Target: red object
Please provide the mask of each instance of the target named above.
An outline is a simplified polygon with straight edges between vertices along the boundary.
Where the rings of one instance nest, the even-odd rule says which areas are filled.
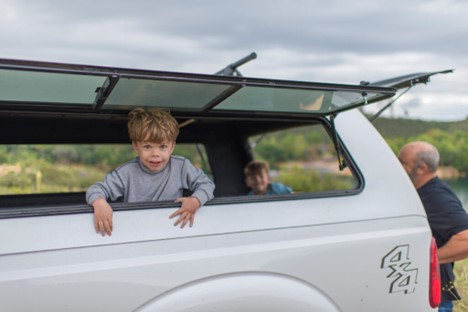
[[[441,283],[439,263],[438,259],[436,242],[434,238],[432,238],[430,249],[430,271],[429,294],[429,301],[431,308],[435,308],[439,306],[441,302]]]

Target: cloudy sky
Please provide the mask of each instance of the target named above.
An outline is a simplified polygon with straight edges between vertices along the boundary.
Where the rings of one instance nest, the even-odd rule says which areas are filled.
[[[365,0],[361,1],[331,0],[139,0],[85,0],[75,1],[53,0],[0,0],[0,58],[19,59],[202,73],[211,74],[254,51],[259,56],[239,69],[244,76],[253,77],[356,84],[363,80],[374,81],[411,73],[455,69],[455,73],[434,76],[428,85],[418,85],[399,99],[391,111],[387,111],[384,116],[405,116],[419,119],[448,121],[468,118],[468,0]],[[377,104],[369,112],[379,110]]]

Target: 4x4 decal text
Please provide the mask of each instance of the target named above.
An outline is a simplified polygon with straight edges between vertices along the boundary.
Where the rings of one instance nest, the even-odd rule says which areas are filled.
[[[393,249],[382,258],[381,268],[391,270],[387,278],[392,280],[391,281],[389,293],[403,292],[406,294],[414,292],[416,288],[418,271],[418,268],[412,268],[409,256],[409,245],[400,245]]]

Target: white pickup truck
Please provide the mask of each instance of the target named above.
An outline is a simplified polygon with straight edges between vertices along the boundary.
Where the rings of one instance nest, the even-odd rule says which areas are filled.
[[[434,73],[417,74],[378,83],[351,85],[251,78],[240,76],[208,75],[4,59],[0,59],[0,150],[9,152],[0,173],[0,195],[0,311],[218,311],[373,311],[432,311],[438,304],[439,287],[436,251],[423,207],[410,181],[394,154],[366,117],[356,108],[394,97],[398,89],[427,82]],[[169,108],[180,124],[178,150],[207,172],[216,184],[215,198],[197,211],[194,226],[181,229],[168,217],[178,208],[174,202],[114,203],[114,233],[104,237],[94,231],[92,208],[85,203],[84,193],[88,184],[66,188],[66,179],[48,175],[47,169],[37,170],[29,181],[14,178],[41,164],[37,159],[23,159],[24,151],[54,152],[58,159],[77,146],[88,149],[130,147],[126,126],[128,111],[137,106],[156,106]],[[293,187],[294,193],[283,195],[248,196],[242,169],[252,159],[269,160],[272,178]],[[67,190],[44,189],[52,179],[59,183]],[[76,179],[86,178],[84,173],[75,175]],[[93,159],[98,167],[102,160]]]

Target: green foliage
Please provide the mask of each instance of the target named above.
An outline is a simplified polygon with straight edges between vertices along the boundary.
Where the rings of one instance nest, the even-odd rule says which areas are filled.
[[[20,168],[19,172],[0,171],[0,194],[24,194],[74,192],[84,191],[91,185],[103,179],[106,173],[136,156],[130,144],[121,144],[77,145],[0,145],[0,160],[2,165],[10,165]],[[185,156],[190,159],[195,165],[200,167],[210,174],[208,166],[204,159],[194,146],[177,145],[175,154]]]
[[[263,137],[256,137],[252,138],[252,142],[261,141],[254,148],[254,155],[256,159],[261,159],[266,161],[270,164],[271,168],[277,168],[282,163],[297,160],[307,161],[312,160],[322,159],[334,153],[329,137],[321,126],[308,126],[304,127],[300,127],[291,131],[282,131],[269,134]]]
[[[457,131],[468,132],[468,119],[460,121],[448,122],[426,121],[410,119],[394,118],[384,118],[380,117],[373,122],[373,124],[386,139],[402,138],[405,139],[426,133],[433,129],[438,129],[448,133],[451,133]]]
[[[8,150],[7,146],[3,145],[0,145],[0,163],[9,163],[10,155],[8,151]]]
[[[177,144],[175,149],[172,155],[179,155],[184,157],[190,160],[194,166],[203,170],[208,176],[212,178],[212,174],[211,169],[208,162],[208,158],[204,146],[200,145],[186,144]]]
[[[294,192],[316,192],[334,190],[348,190],[353,188],[354,180],[351,176],[338,176],[334,174],[328,173],[321,174],[314,170],[304,170],[301,168],[296,168],[286,171],[282,171],[277,179],[279,181],[292,188]]]
[[[440,155],[440,164],[443,166],[452,166],[461,172],[468,174],[468,131],[456,130],[450,132],[440,129],[435,128],[414,136],[404,137],[386,138],[387,142],[394,152],[398,153],[402,146],[407,143],[413,141],[426,141],[432,144],[438,148]]]
[[[117,166],[137,156],[133,151],[130,144],[116,145],[118,144],[83,145],[61,144],[59,145],[6,145],[0,146],[0,160],[4,163],[12,164],[17,163],[22,163],[29,164],[43,161],[48,163],[69,164],[75,163],[113,167]]]
[[[398,153],[402,146],[407,143],[413,141],[426,141],[434,145],[438,148],[441,158],[440,164],[443,166],[452,166],[464,174],[468,174],[468,118],[462,121],[450,122],[442,122],[401,119],[393,119],[379,118],[373,123],[385,139],[394,152]]]
[[[62,166],[52,165],[48,165],[43,167],[41,172],[42,176],[42,184],[46,187],[50,188],[54,185],[60,185],[60,187],[69,191],[79,191],[87,189],[92,184],[103,179],[106,172],[100,172],[94,169],[94,167],[78,165],[70,166]]]
[[[136,155],[132,148],[130,144],[120,145],[114,145],[111,144],[107,145],[88,145],[81,147],[79,155],[75,158],[68,158],[72,162],[104,166],[111,168],[118,166],[136,157]]]
[[[0,194],[21,194],[44,193],[71,192],[84,191],[92,184],[102,179],[109,170],[135,157],[130,145],[9,145],[2,145],[0,149],[0,157],[3,165],[13,165],[20,168],[20,172],[1,172],[0,187]]]
[[[41,166],[37,166],[26,168],[23,167],[19,174],[10,172],[2,176],[0,186],[0,194],[22,194],[45,193],[77,192],[84,191],[92,184],[103,179],[107,171],[90,165],[53,165],[49,163],[43,162]]]

